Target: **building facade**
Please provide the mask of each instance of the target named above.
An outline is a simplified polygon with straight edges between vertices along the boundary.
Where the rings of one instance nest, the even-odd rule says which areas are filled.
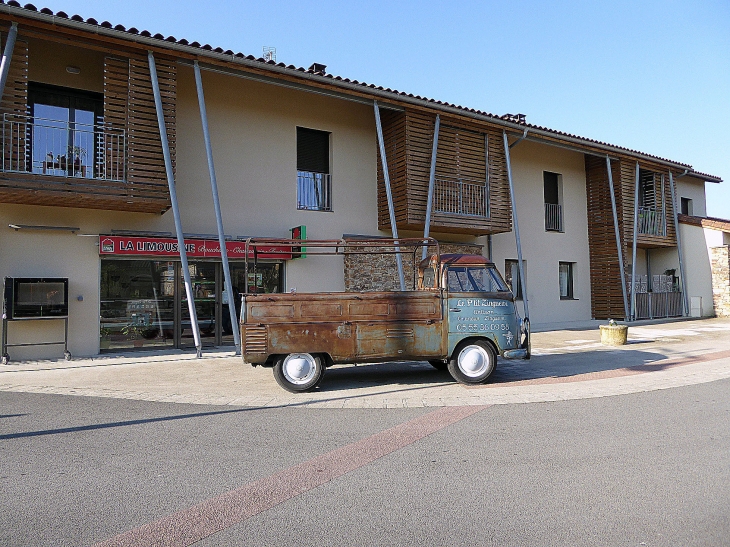
[[[173,209],[179,209],[193,300],[204,345],[233,344],[233,332],[226,293],[206,145],[211,149],[234,291],[327,291],[396,288],[398,280],[394,263],[377,264],[329,257],[264,254],[247,276],[243,243],[248,236],[286,238],[294,227],[305,227],[309,239],[337,239],[349,236],[392,237],[394,225],[401,237],[422,236],[425,228],[448,248],[481,252],[493,260],[521,298],[523,274],[533,323],[560,323],[610,317],[620,319],[690,314],[691,297],[701,297],[700,315],[713,315],[712,273],[695,265],[707,247],[687,225],[675,222],[677,215],[704,217],[704,184],[720,179],[694,171],[691,166],[525,123],[524,116],[498,116],[332,76],[316,63],[307,70],[134,29],[8,2],[0,5],[0,28],[6,73],[2,97],[3,159],[0,174],[0,275],[4,278],[68,278],[68,346],[74,356],[136,348],[190,347],[194,342]],[[6,321],[4,326],[14,359],[58,356],[58,347],[17,345],[64,338],[63,321]],[[519,264],[514,227],[519,226],[523,269]],[[205,106],[209,139],[205,135],[200,102]]]

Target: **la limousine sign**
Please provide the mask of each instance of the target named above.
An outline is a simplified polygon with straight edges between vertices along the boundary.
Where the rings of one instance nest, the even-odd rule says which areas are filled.
[[[172,257],[179,256],[178,240],[170,238],[140,237],[110,236],[100,236],[99,241],[100,255],[129,256]],[[193,258],[221,258],[220,246],[218,240],[192,239],[186,239],[184,243],[187,256]],[[257,258],[262,259],[271,259],[288,260],[292,258],[291,248],[274,246],[266,247],[259,246],[257,250]],[[246,246],[244,241],[226,241],[226,249],[229,259],[246,259]],[[248,258],[254,258],[253,250],[249,249]]]

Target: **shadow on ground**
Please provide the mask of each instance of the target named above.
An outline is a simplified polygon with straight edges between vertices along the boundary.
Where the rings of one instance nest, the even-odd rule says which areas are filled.
[[[487,385],[509,385],[510,383],[549,378],[569,378],[585,374],[624,370],[639,372],[651,372],[661,370],[677,362],[660,363],[667,359],[667,355],[656,352],[623,349],[618,351],[587,351],[571,354],[533,356],[529,361],[499,359],[497,367]],[[327,370],[319,389],[323,392],[345,390],[398,384],[425,387],[455,383],[447,371],[438,371],[426,362],[402,362],[336,366]]]

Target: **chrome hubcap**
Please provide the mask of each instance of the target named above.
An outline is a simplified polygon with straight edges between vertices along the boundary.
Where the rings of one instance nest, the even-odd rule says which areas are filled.
[[[309,354],[290,354],[285,358],[282,369],[284,375],[287,380],[293,384],[301,385],[307,383],[313,379],[316,373],[316,363],[314,357]]]
[[[457,361],[460,371],[468,377],[475,378],[484,374],[490,368],[490,357],[487,351],[479,345],[468,345],[459,354]]]

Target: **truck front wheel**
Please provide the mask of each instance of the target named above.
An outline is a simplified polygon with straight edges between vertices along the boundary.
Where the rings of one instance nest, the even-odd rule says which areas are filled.
[[[324,364],[322,356],[305,353],[294,353],[289,355],[279,356],[276,360],[273,368],[274,376],[278,384],[287,391],[294,392],[304,392],[313,389],[320,381],[324,372]]]
[[[492,346],[487,342],[482,340],[470,340],[458,347],[448,365],[448,369],[453,378],[459,382],[465,384],[477,384],[484,383],[492,373],[496,367],[496,353]]]

